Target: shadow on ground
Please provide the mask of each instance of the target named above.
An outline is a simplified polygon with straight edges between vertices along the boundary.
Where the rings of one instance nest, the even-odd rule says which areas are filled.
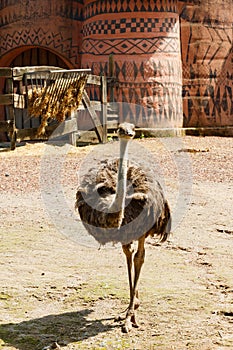
[[[54,342],[56,342],[62,346],[74,342],[78,342],[108,331],[120,325],[108,322],[114,318],[90,320],[86,319],[92,311],[91,309],[85,309],[78,312],[74,312],[55,315],[50,315],[40,318],[21,322],[16,324],[12,323],[0,325],[0,339],[2,339],[6,345],[15,347],[20,350],[33,350],[40,349],[40,350]]]

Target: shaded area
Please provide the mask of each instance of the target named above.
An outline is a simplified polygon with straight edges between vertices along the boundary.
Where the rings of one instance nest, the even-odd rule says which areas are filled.
[[[87,319],[88,315],[93,311],[90,309],[85,309],[80,311],[47,316],[18,323],[11,323],[0,325],[0,337],[7,345],[12,346],[20,350],[31,350],[40,349],[51,344],[51,343],[56,342],[61,345],[67,345],[72,342],[78,342],[108,331],[113,328],[117,327],[119,325],[110,323],[104,324],[108,321],[113,320],[113,318],[90,320]]]

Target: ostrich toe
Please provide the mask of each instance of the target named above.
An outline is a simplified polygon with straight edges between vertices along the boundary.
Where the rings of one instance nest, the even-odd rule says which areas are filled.
[[[136,320],[135,315],[134,315],[132,316],[131,317],[131,322],[133,327],[135,328],[139,328],[139,325]]]
[[[129,333],[131,331],[132,327],[132,323],[130,318],[126,318],[125,322],[122,327],[122,332],[125,333]]]

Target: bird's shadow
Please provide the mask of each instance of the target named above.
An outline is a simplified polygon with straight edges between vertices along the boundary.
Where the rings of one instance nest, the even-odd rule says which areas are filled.
[[[0,341],[2,340],[6,345],[15,347],[19,350],[40,350],[48,346],[52,343],[56,342],[62,346],[74,342],[78,342],[108,331],[116,327],[119,327],[119,324],[114,323],[114,318],[99,319],[91,320],[87,319],[88,315],[93,311],[90,309],[85,309],[80,311],[47,316],[18,323],[9,323],[0,325]]]

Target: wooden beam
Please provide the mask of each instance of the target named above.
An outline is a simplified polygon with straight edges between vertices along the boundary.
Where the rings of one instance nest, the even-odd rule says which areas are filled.
[[[21,109],[25,108],[25,100],[24,95],[14,94],[3,94],[5,95],[0,95],[0,105],[14,105],[15,108],[19,108]]]
[[[99,85],[100,87],[101,83],[101,77],[96,75],[93,75],[89,74],[87,78],[87,84],[90,84]]]
[[[16,136],[15,118],[14,103],[12,103],[8,106],[9,118],[12,124],[12,128],[9,133],[9,134],[11,141],[11,150],[14,150],[16,146],[16,140],[17,134]],[[6,90],[9,95],[12,95],[12,99],[14,98],[13,96],[14,92],[13,79],[11,78],[7,78],[6,81]]]
[[[0,132],[11,132],[13,129],[13,125],[12,121],[8,120],[9,121],[0,121]]]
[[[13,94],[2,94],[4,95],[0,95],[0,105],[12,105],[13,103]]]
[[[85,131],[79,130],[78,133],[77,144],[80,145],[98,144],[99,142],[95,131]]]
[[[45,129],[45,134],[43,135],[37,136],[38,128],[18,129],[17,130],[17,140],[21,140],[19,141],[26,140],[47,139],[49,138],[52,139],[66,135],[77,131],[77,124],[76,119],[72,119],[70,120],[66,120],[66,121],[59,124],[48,126]]]
[[[90,100],[90,104],[92,108],[96,111],[97,111],[101,112],[102,110],[102,106],[100,105],[102,105],[100,101]],[[82,102],[81,101],[78,107],[78,111],[82,110],[86,110],[86,108]]]
[[[73,119],[67,120],[58,125],[54,130],[50,137],[51,139],[63,136],[77,131],[77,122],[76,118],[71,118]]]
[[[99,142],[103,142],[103,128],[102,126],[99,118],[95,111],[91,105],[90,100],[87,93],[85,89],[84,89],[83,93],[82,100],[84,104],[85,105],[89,112],[94,125],[97,136],[99,140]]]
[[[45,130],[46,130],[44,135],[40,135],[40,137],[37,136],[38,130],[38,128],[19,129],[17,129],[17,139],[18,141],[29,140],[34,140],[38,139],[47,140],[51,135],[57,127],[57,125],[52,125],[54,126],[47,126]]]
[[[1,67],[0,70],[0,77],[7,78],[12,78],[13,69],[8,67]]]
[[[24,67],[14,67],[13,70],[13,79],[16,80],[22,80],[23,75],[26,73],[30,73],[44,71],[62,70],[62,68],[51,66],[26,66]]]
[[[91,69],[87,68],[88,69],[65,69],[59,68],[58,70],[54,69],[56,70],[51,70],[55,73],[68,73],[66,72],[73,73],[91,73]]]
[[[106,78],[105,76],[101,76],[101,96],[102,116],[103,134],[103,138],[102,142],[105,143],[107,142],[107,85]]]
[[[14,94],[14,107],[17,108],[24,109],[25,107],[25,97],[24,95]]]

